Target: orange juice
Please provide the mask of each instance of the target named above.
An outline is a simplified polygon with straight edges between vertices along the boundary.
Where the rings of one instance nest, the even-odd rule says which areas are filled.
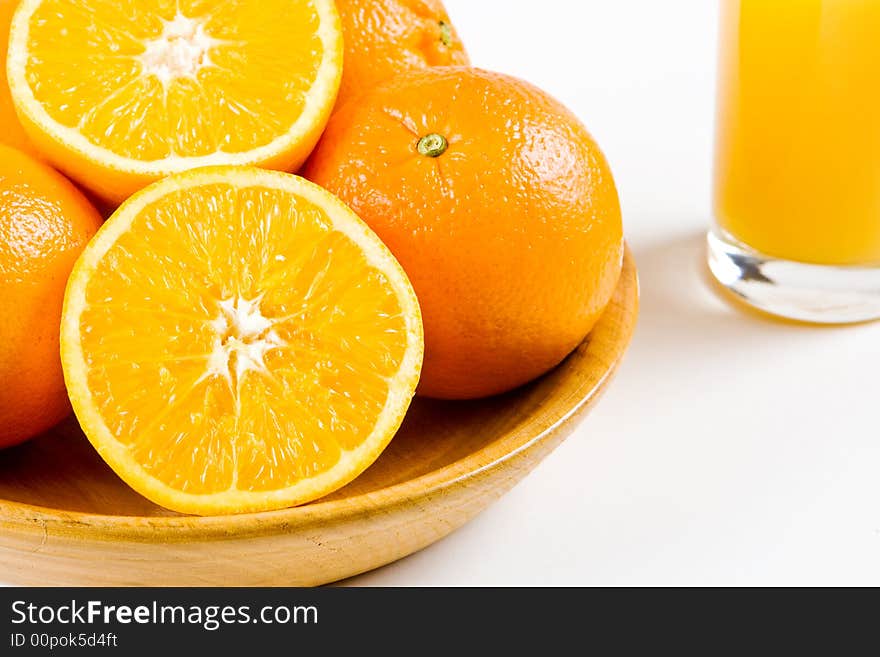
[[[741,243],[765,255],[786,260],[831,265],[880,264],[880,0],[721,0],[722,20],[714,211],[718,227]]]

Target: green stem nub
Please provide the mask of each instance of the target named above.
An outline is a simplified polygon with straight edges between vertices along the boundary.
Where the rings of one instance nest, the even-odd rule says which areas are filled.
[[[448,149],[448,141],[444,136],[436,133],[430,133],[419,140],[418,145],[418,152],[423,156],[435,158],[441,156]]]
[[[451,47],[453,43],[452,30],[450,25],[444,21],[439,21],[440,35],[441,42],[447,47]]]

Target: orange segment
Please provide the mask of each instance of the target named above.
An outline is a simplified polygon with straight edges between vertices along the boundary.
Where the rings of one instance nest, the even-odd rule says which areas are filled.
[[[151,500],[177,511],[200,514],[232,513],[281,508],[311,501],[349,482],[375,460],[399,427],[417,384],[423,349],[421,319],[416,298],[402,269],[377,237],[349,209],[329,193],[297,176],[248,168],[221,167],[179,174],[140,191],[111,217],[77,263],[67,289],[62,332],[62,357],[68,390],[82,428],[103,457],[126,482]]]
[[[330,114],[341,79],[342,45],[340,22],[332,0],[28,0],[23,0],[13,22],[10,41],[9,76],[14,101],[25,125],[58,166],[105,197],[120,201],[150,180],[181,170],[216,164],[253,164],[295,169],[307,158]]]
[[[7,81],[6,64],[10,26],[14,12],[19,0],[0,0],[0,127],[0,144],[11,146],[35,157],[39,157],[30,143],[16,115]]]

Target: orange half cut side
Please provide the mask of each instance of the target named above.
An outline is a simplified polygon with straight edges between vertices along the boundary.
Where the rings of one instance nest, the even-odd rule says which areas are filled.
[[[423,355],[422,323],[416,296],[403,270],[382,242],[350,209],[330,193],[294,175],[243,167],[212,167],[176,175],[149,186],[122,205],[104,225],[77,262],[67,288],[61,336],[63,372],[74,409],[85,434],[120,478],[152,501],[178,512],[205,515],[262,511],[303,504],[332,492],[352,480],[377,458],[398,430],[416,389]]]
[[[333,0],[22,0],[12,21],[7,65],[10,88],[17,112],[31,139],[55,166],[105,199],[119,203],[146,184],[173,173],[211,165],[253,165],[293,171],[304,162],[320,136],[332,110],[341,81],[343,49],[340,20]]]

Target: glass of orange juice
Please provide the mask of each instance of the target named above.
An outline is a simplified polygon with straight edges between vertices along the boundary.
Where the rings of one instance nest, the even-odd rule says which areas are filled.
[[[709,265],[717,280],[750,304],[772,313],[796,319],[824,323],[856,322],[880,317],[880,0],[721,0],[721,31],[714,192],[714,225],[709,235]]]

